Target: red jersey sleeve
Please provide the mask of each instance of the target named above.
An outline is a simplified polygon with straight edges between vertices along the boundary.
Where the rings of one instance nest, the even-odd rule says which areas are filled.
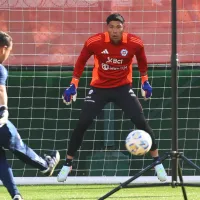
[[[146,74],[147,70],[147,60],[144,48],[144,46],[139,46],[141,47],[137,50],[135,55],[137,60],[139,70],[141,74]]]
[[[80,78],[82,74],[86,63],[93,53],[90,51],[87,45],[87,42],[86,42],[76,62],[75,67],[73,73],[73,77],[80,79],[78,78]]]
[[[144,45],[142,41],[138,36],[130,34],[129,36],[130,38],[130,42],[135,45],[134,46],[136,49],[135,54],[137,61],[138,67],[141,74],[146,74],[147,70],[147,59],[145,54]]]

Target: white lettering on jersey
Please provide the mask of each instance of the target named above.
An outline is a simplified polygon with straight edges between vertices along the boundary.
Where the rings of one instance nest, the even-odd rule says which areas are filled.
[[[120,64],[124,63],[123,62],[123,59],[119,59],[107,57],[107,59],[106,63]]]
[[[102,69],[107,70],[108,70],[110,66],[108,64],[102,63]]]
[[[128,68],[129,67],[125,66],[114,67],[104,63],[102,63],[102,69],[107,71],[108,70],[127,70]]]

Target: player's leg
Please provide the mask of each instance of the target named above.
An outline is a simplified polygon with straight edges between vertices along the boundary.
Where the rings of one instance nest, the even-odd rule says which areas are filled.
[[[30,165],[40,170],[41,170],[41,172],[48,176],[52,175],[52,174],[60,159],[60,156],[58,151],[52,151],[51,155],[45,155],[45,157],[43,158],[41,157],[23,142],[17,130],[13,124],[9,121],[8,120],[7,124],[2,127],[1,130],[4,134],[5,135],[9,135],[10,139],[8,144],[3,147],[10,149],[19,159],[25,163]]]
[[[147,122],[145,118],[143,113],[141,113],[139,114],[131,117],[131,121],[134,123],[137,128],[145,131],[150,134],[150,135],[152,139],[152,145],[150,151],[150,155],[152,156],[153,160],[158,162],[158,164],[154,167],[158,178],[161,182],[163,182],[167,180],[167,175],[165,170],[161,162],[159,165],[159,163],[160,159],[158,150],[157,145],[155,141],[155,137],[153,132],[151,128]],[[136,102],[137,102],[138,100],[138,105],[139,103],[138,99]]]
[[[17,188],[16,184],[15,184],[12,170],[9,165],[6,158],[5,150],[1,147],[0,148],[0,179],[8,191],[11,197],[13,198],[18,195],[19,196],[21,196],[18,189]],[[0,133],[0,137],[3,137],[2,133],[1,135]]]
[[[106,95],[102,89],[93,88],[93,89],[89,91],[88,95],[86,96],[82,110],[78,121],[76,127],[73,131],[70,140],[68,148],[66,161],[59,174],[58,175],[57,179],[60,183],[61,182],[65,181],[68,175],[71,170],[72,162],[75,155],[75,154],[80,147],[83,140],[83,137],[85,132],[92,123],[94,119],[99,113],[103,108],[107,102],[106,101]]]
[[[155,139],[155,136],[151,128],[145,119],[141,104],[131,88],[128,86],[124,86],[126,87],[121,87],[118,92],[122,98],[115,98],[117,99],[116,104],[124,111],[125,115],[131,119],[131,120],[135,125],[137,129],[143,130],[148,133],[149,133],[152,139],[152,145],[150,151],[150,153],[154,160],[155,162],[157,159],[158,163],[159,163],[159,159],[160,159],[158,151],[157,146]],[[154,167],[156,168],[155,169],[159,180],[162,181],[166,181],[167,177],[167,175],[164,168],[162,164],[159,164]]]

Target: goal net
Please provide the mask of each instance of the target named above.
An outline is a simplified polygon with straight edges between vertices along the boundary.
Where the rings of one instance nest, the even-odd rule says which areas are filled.
[[[80,82],[77,101],[68,107],[63,104],[61,97],[64,90],[70,83],[74,64],[86,39],[92,35],[106,30],[105,21],[107,16],[114,12],[119,12],[125,17],[126,31],[140,36],[144,42],[149,66],[149,78],[153,88],[153,95],[150,101],[144,101],[140,94],[140,79],[136,63],[133,66],[133,88],[143,107],[145,115],[156,136],[160,155],[170,151],[172,142],[171,113],[171,70],[170,66],[171,48],[171,1],[167,0],[41,0],[0,0],[0,24],[1,30],[6,31],[13,37],[14,45],[12,54],[5,64],[9,71],[8,86],[10,119],[16,126],[25,143],[41,155],[55,149],[59,150],[62,159],[54,174],[56,176],[64,162],[67,148],[71,134],[76,125],[83,102],[89,88],[93,58],[89,60]],[[83,143],[75,158],[73,165],[73,170],[67,182],[80,183],[84,182],[89,183],[120,183],[129,176],[132,176],[153,162],[149,154],[142,156],[132,156],[125,150],[125,139],[129,132],[135,127],[114,104],[108,104],[96,118],[85,134]],[[177,0],[177,11],[178,55],[180,65],[178,73],[178,136],[179,150],[192,161],[200,167],[200,50],[200,6],[198,0]],[[7,151],[7,156],[14,172],[15,177],[20,177],[19,183],[57,183],[55,178],[46,180],[38,171],[16,159],[11,153]],[[194,182],[200,173],[184,163],[180,163],[185,178]],[[144,182],[151,181],[157,181],[154,170],[150,170],[144,174],[144,178],[138,179]],[[163,162],[169,176],[171,175],[171,163],[169,159]],[[25,177],[36,177],[31,179]]]

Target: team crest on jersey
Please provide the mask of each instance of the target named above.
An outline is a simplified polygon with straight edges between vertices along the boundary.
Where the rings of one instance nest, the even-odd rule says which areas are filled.
[[[121,51],[121,55],[124,56],[125,56],[129,53],[128,52],[126,49],[122,49]]]

